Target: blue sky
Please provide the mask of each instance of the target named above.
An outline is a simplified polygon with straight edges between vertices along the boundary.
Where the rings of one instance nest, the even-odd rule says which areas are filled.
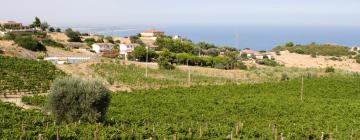
[[[317,26],[360,26],[360,0],[175,0],[84,0],[0,0],[1,5],[0,12],[0,20],[15,20],[26,23],[30,23],[36,15],[53,25],[58,26],[83,25],[111,25],[115,26],[124,25],[164,25],[187,24],[240,25],[294,25]]]

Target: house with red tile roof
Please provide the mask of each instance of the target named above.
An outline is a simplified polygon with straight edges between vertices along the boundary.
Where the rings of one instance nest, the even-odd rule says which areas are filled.
[[[163,36],[164,34],[165,33],[161,31],[156,29],[150,29],[146,30],[140,33],[141,37],[151,37],[149,38]]]
[[[0,21],[0,26],[5,29],[21,29],[22,27],[22,23],[21,23],[14,21]]]

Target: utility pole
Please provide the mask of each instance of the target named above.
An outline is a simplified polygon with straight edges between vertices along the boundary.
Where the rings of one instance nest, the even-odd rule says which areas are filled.
[[[301,101],[303,101],[303,93],[304,83],[304,79],[302,74],[301,85]]]
[[[147,79],[148,75],[148,46],[146,46],[146,69],[145,76]]]
[[[191,76],[189,64],[189,60],[187,58],[187,62],[188,74],[188,85],[191,86]]]

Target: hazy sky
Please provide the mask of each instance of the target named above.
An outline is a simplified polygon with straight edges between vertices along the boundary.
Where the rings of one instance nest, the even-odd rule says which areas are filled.
[[[52,25],[58,26],[81,25],[135,25],[162,25],[185,24],[209,24],[218,25],[222,24],[239,25],[306,25],[329,26],[360,26],[360,0],[175,0],[78,0],[0,0],[1,5],[0,12],[0,20],[16,20],[25,23],[30,23],[36,15]]]

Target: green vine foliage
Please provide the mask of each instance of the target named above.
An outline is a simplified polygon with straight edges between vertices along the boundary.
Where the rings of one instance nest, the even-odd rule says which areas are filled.
[[[39,93],[43,93],[48,91],[52,82],[56,77],[60,76],[65,75],[65,73],[57,69],[54,65],[50,63],[45,61],[31,60],[4,56],[0,56],[0,94],[7,94],[28,93],[32,94]]]
[[[320,139],[323,131],[323,139],[360,139],[359,119],[360,105],[358,101],[360,97],[359,84],[360,76],[356,75],[340,76],[335,75],[321,78],[304,78],[304,99],[300,100],[301,79],[295,79],[287,81],[266,83],[235,85],[230,84],[215,86],[176,87],[158,90],[140,90],[132,92],[121,92],[113,94],[106,121],[99,124],[79,123],[55,124],[52,115],[46,115],[35,110],[23,110],[13,105],[0,102],[0,139],[47,139],[84,139],[167,139],[261,139],[281,139],[281,136],[291,140],[304,139]]]

